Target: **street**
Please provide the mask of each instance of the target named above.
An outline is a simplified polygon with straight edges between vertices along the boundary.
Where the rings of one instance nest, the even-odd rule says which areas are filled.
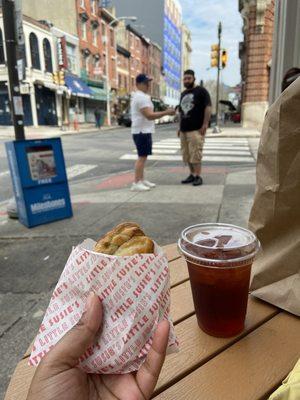
[[[257,147],[258,139],[244,137],[241,130],[241,137],[214,137],[210,133],[205,144],[203,175],[204,185],[200,187],[184,186],[179,183],[188,173],[182,164],[175,125],[163,125],[157,128],[157,133],[154,138],[154,154],[148,164],[148,178],[157,183],[158,187],[147,193],[134,193],[129,190],[133,177],[132,171],[135,155],[130,130],[124,127],[100,133],[89,133],[62,137],[70,184],[74,215],[73,219],[65,220],[31,229],[27,229],[16,221],[8,219],[6,213],[6,203],[12,193],[5,152],[2,139],[0,150],[0,316],[2,322],[0,330],[1,363],[0,370],[0,394],[4,393],[10,374],[35,335],[52,291],[61,273],[72,247],[88,237],[95,240],[121,221],[135,221],[141,224],[146,233],[162,245],[175,242],[183,228],[194,223],[221,221],[246,226],[255,186],[255,161],[253,153]]]

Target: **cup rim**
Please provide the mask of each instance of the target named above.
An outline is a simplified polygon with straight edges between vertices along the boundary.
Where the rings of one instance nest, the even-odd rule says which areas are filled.
[[[181,254],[192,261],[193,260],[197,263],[204,262],[204,267],[215,268],[214,265],[225,264],[231,264],[233,265],[224,266],[225,269],[232,268],[237,268],[241,266],[235,265],[248,260],[254,259],[261,247],[260,243],[258,239],[255,234],[248,229],[231,224],[221,223],[203,223],[199,224],[192,225],[186,228],[182,231],[181,236],[178,241],[178,248]],[[214,259],[210,259],[195,255],[189,254],[181,245],[182,240],[192,245],[197,246],[204,249],[211,250],[211,247],[199,245],[192,242],[186,237],[186,233],[192,229],[201,226],[212,226],[229,227],[236,228],[242,231],[246,232],[252,236],[253,241],[245,245],[241,246],[234,246],[229,248],[230,250],[235,249],[242,249],[256,242],[256,247],[251,253],[241,257],[222,260]],[[221,268],[219,267],[215,267],[216,268]],[[242,266],[246,264],[242,264]]]

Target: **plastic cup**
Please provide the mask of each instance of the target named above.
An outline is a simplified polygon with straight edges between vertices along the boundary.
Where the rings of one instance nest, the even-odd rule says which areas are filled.
[[[218,337],[230,337],[241,333],[244,329],[248,298],[251,269],[255,256],[260,247],[260,243],[254,234],[248,230],[233,225],[212,223],[196,225],[186,228],[182,233],[177,246],[187,261],[194,304],[199,327],[207,334]]]

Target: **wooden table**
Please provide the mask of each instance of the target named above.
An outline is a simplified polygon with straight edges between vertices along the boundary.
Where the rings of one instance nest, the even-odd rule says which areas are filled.
[[[279,386],[281,382],[290,372],[300,356],[300,319],[259,300],[249,297],[249,303],[245,331],[237,337],[226,339],[213,338],[202,332],[198,327],[195,316],[187,269],[184,260],[180,258],[175,244],[164,247],[170,261],[171,283],[172,316],[180,343],[180,353],[167,356],[154,396],[155,400],[250,400],[267,399],[268,395]],[[34,372],[34,368],[27,366],[29,351],[27,351],[15,370],[6,394],[5,400],[25,400]]]

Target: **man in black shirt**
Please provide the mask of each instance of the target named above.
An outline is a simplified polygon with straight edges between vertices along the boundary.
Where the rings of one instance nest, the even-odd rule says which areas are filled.
[[[206,132],[209,125],[211,114],[211,101],[209,93],[205,88],[195,85],[195,73],[191,69],[184,72],[184,85],[186,89],[181,95],[179,110],[180,110],[180,128],[179,133],[181,141],[181,146],[184,163],[188,164],[190,171],[190,176],[181,182],[184,184],[192,183],[195,186],[202,185],[203,181],[201,177],[201,169],[202,155]]]

